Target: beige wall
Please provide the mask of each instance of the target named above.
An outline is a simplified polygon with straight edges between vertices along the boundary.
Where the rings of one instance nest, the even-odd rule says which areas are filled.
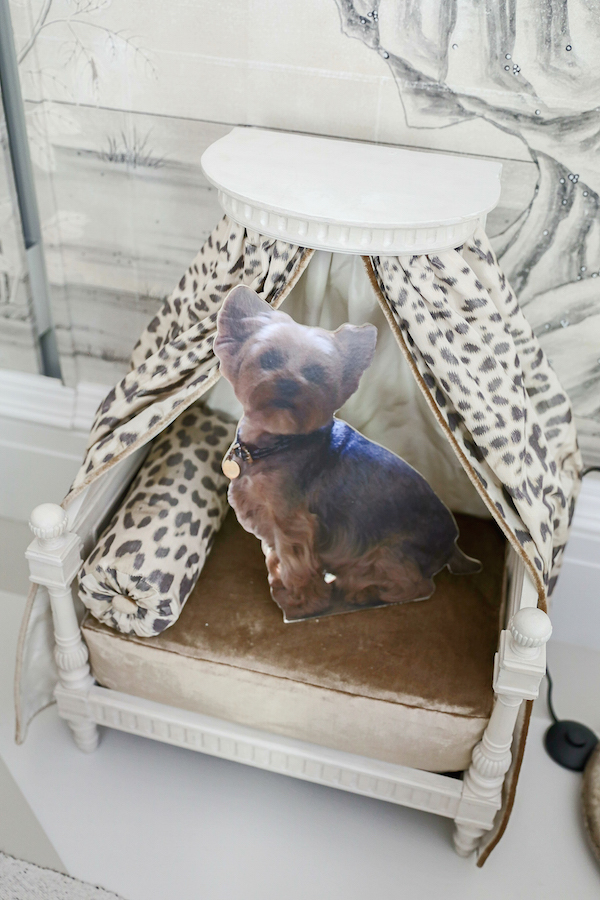
[[[285,0],[126,0],[15,0],[11,3],[41,205],[63,369],[70,384],[83,380],[110,383],[121,375],[131,344],[221,214],[198,165],[203,149],[235,124],[256,125],[492,157],[504,163],[502,199],[487,228],[530,318],[575,403],[583,442],[590,449],[600,435],[600,304],[595,273],[600,267],[596,140],[600,102],[596,33],[600,28],[584,2],[515,0],[512,19],[505,3],[479,0]],[[17,336],[2,323],[0,366],[31,367],[31,350],[16,352]],[[3,260],[17,273],[17,250],[6,217],[0,220]]]

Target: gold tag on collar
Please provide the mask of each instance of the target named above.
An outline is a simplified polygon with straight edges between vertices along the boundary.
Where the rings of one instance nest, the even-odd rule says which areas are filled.
[[[240,474],[240,467],[238,463],[233,459],[226,455],[222,463],[222,470],[225,476],[231,480],[236,479]]]

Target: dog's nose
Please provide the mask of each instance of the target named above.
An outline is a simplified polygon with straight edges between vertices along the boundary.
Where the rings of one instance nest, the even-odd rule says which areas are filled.
[[[295,406],[293,402],[302,387],[295,381],[291,379],[281,379],[276,382],[275,389],[275,393],[272,404],[275,408],[293,410]]]
[[[276,388],[277,395],[282,398],[290,400],[297,396],[301,388],[301,386],[295,381],[291,379],[282,379],[277,381]]]

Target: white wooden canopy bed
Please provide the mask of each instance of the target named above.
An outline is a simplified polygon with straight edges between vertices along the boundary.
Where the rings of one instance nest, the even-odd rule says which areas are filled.
[[[81,750],[96,749],[99,724],[289,775],[453,818],[456,850],[466,856],[479,849],[480,865],[503,832],[513,800],[530,707],[545,671],[545,644],[552,633],[544,602],[557,573],[579,480],[580,462],[568,405],[488,247],[482,227],[499,198],[501,166],[494,162],[248,129],[236,129],[207,150],[201,163],[226,215],[134,352],[131,371],[107,399],[93,429],[86,460],[63,507],[43,503],[31,515],[34,539],[27,552],[34,589],[23,628],[17,675],[19,740],[32,716],[54,697]],[[132,482],[152,440],[210,388],[209,404],[235,415],[235,406],[221,384],[211,345],[216,313],[231,283],[219,285],[217,254],[226,259],[230,281],[248,283],[276,307],[289,295],[285,309],[301,321],[332,326],[353,316],[359,324],[367,315],[380,326],[381,353],[371,382],[342,416],[414,463],[458,516],[467,549],[484,560],[484,572],[452,588],[442,579],[432,600],[287,626],[270,600],[256,540],[240,530],[230,512],[180,619],[155,637],[124,634],[83,613],[75,585],[77,573]],[[509,403],[498,386],[508,372],[514,420],[527,423],[509,438],[476,426],[485,416],[460,402],[454,366],[469,368],[471,357],[452,355],[465,332],[498,359],[498,383],[473,375],[490,416]],[[192,354],[186,375],[170,380],[162,365],[151,372],[161,389],[148,388],[149,369],[177,354]],[[444,372],[429,352],[422,310],[445,325],[440,331]]]

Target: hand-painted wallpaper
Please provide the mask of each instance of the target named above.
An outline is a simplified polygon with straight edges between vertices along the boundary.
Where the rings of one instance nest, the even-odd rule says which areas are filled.
[[[198,165],[204,147],[239,123],[497,158],[504,164],[502,202],[488,218],[488,230],[502,263],[576,408],[581,440],[588,457],[600,456],[600,163],[597,149],[600,131],[600,9],[588,0],[310,0],[282,3],[277,0],[170,0],[10,0],[40,200],[62,364],[66,380],[111,383],[121,375],[132,343],[220,215],[215,196]],[[33,370],[35,361],[22,282],[24,276],[9,182],[0,172],[0,366]]]
[[[25,256],[6,136],[6,127],[2,108],[0,104],[0,367],[34,373],[38,371],[38,361],[30,311],[29,299],[25,282]]]

